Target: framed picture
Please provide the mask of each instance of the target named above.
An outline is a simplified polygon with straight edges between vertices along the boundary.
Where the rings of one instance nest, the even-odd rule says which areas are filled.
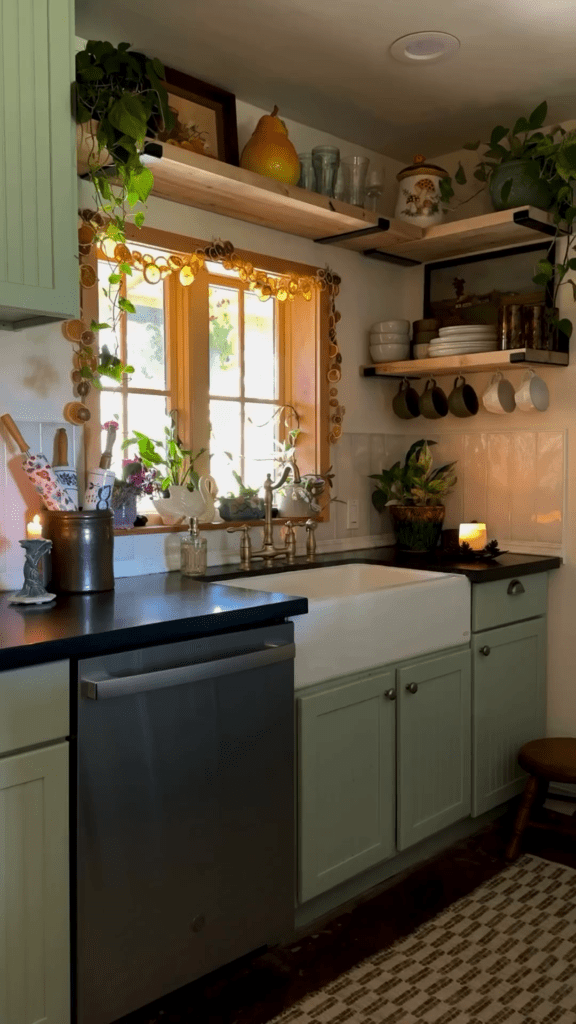
[[[165,83],[169,96],[169,105],[174,115],[175,122],[170,132],[160,132],[159,139],[237,166],[239,159],[235,96],[231,93],[173,69],[165,68]]]

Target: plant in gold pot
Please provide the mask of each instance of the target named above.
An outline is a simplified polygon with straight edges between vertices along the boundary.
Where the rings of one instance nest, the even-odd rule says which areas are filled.
[[[443,499],[454,489],[457,479],[454,471],[455,461],[434,469],[430,447],[436,443],[422,439],[414,443],[408,451],[403,465],[400,461],[380,474],[374,474],[369,477],[377,482],[372,497],[372,502],[377,511],[382,512],[388,507],[391,515],[397,544],[403,550],[414,552],[428,552],[437,547],[445,514]]]

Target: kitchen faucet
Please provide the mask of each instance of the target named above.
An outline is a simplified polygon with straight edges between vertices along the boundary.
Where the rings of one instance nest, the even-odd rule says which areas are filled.
[[[264,483],[264,492],[265,516],[263,528],[263,543],[261,548],[253,550],[249,533],[252,528],[262,524],[258,521],[228,528],[227,533],[241,532],[243,534],[240,547],[241,560],[240,565],[243,570],[250,570],[252,559],[263,559],[265,567],[272,567],[275,559],[285,558],[287,564],[294,564],[296,549],[296,534],[294,525],[291,521],[285,522],[286,534],[283,547],[276,547],[274,543],[272,511],[273,491],[281,487],[292,474],[294,484],[300,484],[301,476],[295,461],[289,461],[285,466],[278,480],[273,483],[269,473]],[[307,552],[309,561],[313,560],[315,545],[314,531],[317,525],[313,520],[307,520],[306,527],[308,534]]]

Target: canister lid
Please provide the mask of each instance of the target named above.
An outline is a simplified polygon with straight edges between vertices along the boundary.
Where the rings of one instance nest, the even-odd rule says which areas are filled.
[[[428,173],[437,177],[445,178],[449,177],[448,171],[436,165],[426,162],[423,155],[414,155],[414,164],[405,168],[397,174],[397,180],[399,181],[406,177],[418,174],[424,174]]]

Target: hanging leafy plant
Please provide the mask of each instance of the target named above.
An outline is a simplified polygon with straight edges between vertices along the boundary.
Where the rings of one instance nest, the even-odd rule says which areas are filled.
[[[90,41],[76,56],[76,79],[72,86],[73,112],[76,122],[83,127],[82,136],[84,156],[95,197],[96,211],[85,228],[93,233],[90,242],[99,245],[112,265],[107,288],[103,289],[110,304],[110,323],[91,322],[90,331],[115,330],[121,313],[135,313],[134,304],[120,292],[123,276],[132,274],[126,242],[126,225],[129,217],[138,228],[144,223],[144,211],[135,207],[146,203],[154,184],[153,172],[142,161],[145,139],[171,128],[173,119],[168,106],[168,95],[163,84],[164,68],[160,61],[130,49],[130,43],[122,43],[116,48],[109,41]],[[101,374],[118,379],[132,368],[123,365],[117,356],[103,349],[98,367],[91,366],[89,360],[79,360],[83,378],[96,385]]]

